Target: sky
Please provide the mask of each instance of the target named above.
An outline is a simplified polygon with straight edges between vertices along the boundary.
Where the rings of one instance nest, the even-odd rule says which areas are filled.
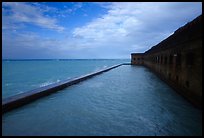
[[[130,58],[130,53],[135,53],[144,52],[164,39],[173,34],[175,30],[191,21],[198,16],[202,14],[202,2],[2,2],[2,58],[5,59],[117,59]]]

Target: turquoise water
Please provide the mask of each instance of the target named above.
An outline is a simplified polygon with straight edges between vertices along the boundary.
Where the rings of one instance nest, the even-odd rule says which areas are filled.
[[[89,73],[117,64],[123,63],[126,62],[130,62],[130,60],[128,59],[100,59],[102,60],[97,59],[97,60],[92,59],[85,60],[87,59],[79,59],[77,60],[34,60],[12,61],[3,61],[2,66],[2,94],[3,98],[4,98],[34,89],[40,87],[44,86],[67,79],[80,76]]]
[[[124,65],[82,82],[43,98],[17,109],[7,113],[2,116],[2,132],[3,136],[8,135],[89,135],[108,136],[125,135],[153,135],[168,135],[191,136],[198,135],[202,136],[202,111],[195,108],[158,78],[145,67],[137,66]]]

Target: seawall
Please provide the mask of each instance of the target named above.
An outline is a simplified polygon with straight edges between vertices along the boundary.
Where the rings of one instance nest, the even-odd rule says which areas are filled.
[[[120,64],[112,66],[108,68],[98,71],[79,77],[67,80],[61,81],[60,82],[49,85],[42,87],[26,92],[13,96],[9,97],[5,99],[3,99],[2,104],[2,113],[4,113],[16,108],[22,106],[40,98],[48,95],[55,92],[59,92],[58,91],[85,80],[90,78],[92,77],[108,71],[112,69],[116,68],[122,65],[128,65],[128,63],[123,63],[125,64]]]

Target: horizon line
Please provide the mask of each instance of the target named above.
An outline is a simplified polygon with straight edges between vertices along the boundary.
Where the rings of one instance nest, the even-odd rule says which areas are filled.
[[[5,58],[5,59],[2,58],[2,60],[104,60],[105,59],[105,60],[108,59],[107,60],[111,59],[109,60],[114,59],[130,59],[130,58],[72,58],[68,59],[62,58],[47,58],[49,59],[43,58],[35,58],[31,59],[33,58],[29,59],[9,59]]]

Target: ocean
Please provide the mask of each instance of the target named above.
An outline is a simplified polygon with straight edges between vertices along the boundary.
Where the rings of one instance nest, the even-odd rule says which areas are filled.
[[[58,136],[202,136],[202,111],[194,107],[190,103],[161,80],[147,68],[140,66],[124,65],[91,78],[47,96],[39,99],[31,103],[6,113],[2,115],[2,136],[49,136],[53,135]],[[120,63],[129,62],[129,60],[68,60],[66,61],[15,61],[3,62],[4,73],[3,80],[6,75],[7,80],[4,80],[4,85],[11,83],[17,86],[10,86],[14,93],[10,94],[8,87],[3,96],[16,95],[16,90],[23,91],[31,89],[64,79],[82,75]]]
[[[56,59],[52,60],[3,60],[2,63],[2,97],[5,98],[34,89],[40,87],[48,85],[63,80],[81,76],[95,71],[109,67],[116,64],[125,63],[130,62],[130,59]]]

